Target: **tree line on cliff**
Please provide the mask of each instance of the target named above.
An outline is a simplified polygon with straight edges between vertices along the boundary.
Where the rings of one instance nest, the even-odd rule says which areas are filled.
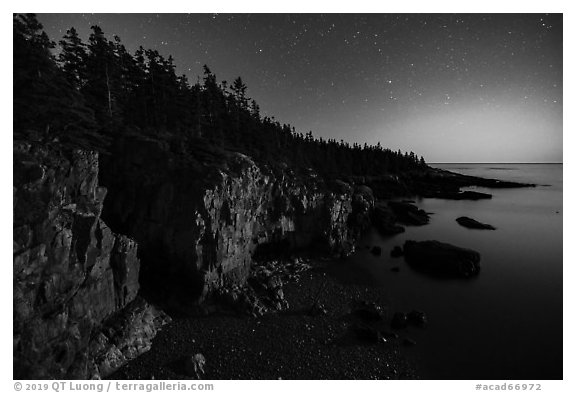
[[[422,169],[426,167],[425,160],[411,152],[392,151],[378,144],[373,146],[313,137],[311,131],[303,135],[287,124],[281,124],[273,118],[261,115],[258,104],[247,96],[247,87],[239,76],[230,85],[225,81],[218,82],[215,74],[205,65],[203,79],[191,84],[185,75],[177,76],[172,56],[166,58],[157,51],[141,47],[133,54],[129,53],[118,36],[108,39],[100,27],[94,26],[87,42],[83,42],[74,28],[70,28],[57,45],[51,41],[33,14],[15,14],[13,18],[14,38],[14,137],[56,139],[85,147],[102,149],[115,138],[127,133],[139,133],[152,137],[170,138],[179,141],[185,151],[197,144],[241,152],[260,162],[275,163],[283,162],[298,168],[312,168],[322,174],[376,175]]]

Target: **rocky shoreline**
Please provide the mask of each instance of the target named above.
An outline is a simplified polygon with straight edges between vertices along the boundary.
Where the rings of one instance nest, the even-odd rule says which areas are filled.
[[[384,236],[404,232],[404,225],[427,225],[430,215],[403,197],[420,196],[480,199],[488,195],[459,189],[475,184],[487,187],[516,187],[533,186],[464,176],[431,169],[417,173],[367,178],[324,179],[310,170],[300,174],[280,165],[274,168],[258,165],[245,155],[201,146],[181,156],[165,142],[139,137],[117,141],[116,151],[101,157],[94,152],[15,141],[14,150],[14,350],[15,378],[102,378],[110,375],[129,378],[181,378],[180,368],[191,370],[197,379],[205,368],[206,378],[415,378],[414,368],[405,365],[400,349],[414,344],[409,337],[396,337],[389,327],[410,319],[398,310],[387,310],[378,289],[344,285],[322,273],[327,262],[318,262],[318,255],[340,258],[353,253],[360,235],[373,224]],[[450,254],[452,260],[449,271],[466,277],[478,274],[479,255],[447,245],[421,249],[408,244],[392,251],[420,265]],[[377,311],[379,325],[353,320],[359,303]],[[268,362],[269,366],[240,375],[240,367],[228,364],[232,358],[241,365]],[[311,263],[291,258],[303,250],[315,253]],[[300,355],[307,359],[307,365],[296,362]],[[374,256],[383,252],[373,248]],[[323,371],[321,366],[335,364]]]
[[[313,259],[308,261],[313,267],[303,272],[297,281],[289,281],[282,286],[285,298],[290,305],[288,309],[268,313],[261,317],[255,318],[229,309],[216,311],[206,316],[186,316],[177,318],[158,334],[150,351],[131,362],[109,377],[113,379],[196,379],[195,375],[186,372],[185,363],[189,356],[200,353],[206,358],[204,379],[417,379],[416,367],[404,354],[413,343],[407,330],[394,330],[390,325],[395,311],[382,301],[386,296],[386,289],[352,284],[344,284],[330,274],[330,260]],[[357,314],[364,304],[375,304],[379,310],[377,322]],[[315,301],[322,311],[312,312]],[[384,334],[379,341],[375,335],[380,329]]]

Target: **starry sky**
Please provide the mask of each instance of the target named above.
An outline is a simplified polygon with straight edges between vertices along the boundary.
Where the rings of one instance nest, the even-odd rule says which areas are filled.
[[[57,42],[71,26],[75,26],[83,39],[87,39],[91,25],[97,24],[110,36],[117,34],[132,53],[140,45],[174,57],[178,74],[185,73],[192,82],[202,75],[202,65],[207,64],[220,80],[231,81],[240,75],[248,87],[248,95],[259,103],[263,114],[292,125],[300,132],[312,131],[315,136],[360,143],[381,144],[394,150],[412,151],[432,162],[562,162],[562,14],[39,14],[38,18],[51,38]]]

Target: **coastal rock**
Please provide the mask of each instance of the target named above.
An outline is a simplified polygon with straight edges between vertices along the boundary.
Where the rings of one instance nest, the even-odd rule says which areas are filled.
[[[473,250],[462,248],[449,244],[436,241],[423,241],[419,242],[409,240],[404,243],[404,252],[406,261],[415,268],[427,273],[467,278],[477,275],[480,269],[480,254]]]
[[[370,227],[371,223],[371,212],[374,206],[375,201],[372,189],[364,185],[360,185],[353,189],[352,198],[352,213],[350,216],[348,224],[357,230],[362,232]]]
[[[411,174],[410,178],[410,182],[412,186],[412,191],[421,196],[431,198],[437,198],[459,200],[465,199],[474,200],[491,198],[490,194],[471,191],[467,191],[461,192],[460,189],[464,187],[476,186],[488,188],[508,188],[535,187],[534,184],[511,182],[494,179],[476,177],[456,173],[441,169],[429,168],[429,170]]]
[[[372,223],[378,230],[382,235],[389,236],[404,232],[405,228],[396,224],[396,217],[389,206],[385,202],[381,201],[377,201],[374,206],[372,213]]]
[[[435,191],[428,191],[423,195],[429,198],[433,198],[455,200],[472,200],[491,199],[492,195],[491,194],[474,191],[452,191],[439,190]]]
[[[218,305],[241,314],[258,317],[271,312],[289,309],[289,304],[284,295],[283,287],[285,282],[298,281],[301,274],[312,267],[302,258],[293,258],[286,260],[273,260],[262,263],[253,263],[249,276],[245,285],[233,284],[218,288],[214,294],[214,300],[218,300]]]
[[[457,222],[462,226],[473,229],[493,230],[497,229],[491,225],[479,222],[471,218],[463,216],[456,219]]]
[[[204,368],[206,363],[206,360],[203,354],[199,353],[189,356],[185,359],[184,370],[188,376],[199,380],[203,379],[205,372]]]
[[[391,257],[396,258],[400,257],[403,255],[403,251],[401,247],[399,246],[394,246],[390,253]]]
[[[191,145],[184,155],[172,151],[169,144],[143,138],[126,138],[117,141],[112,154],[103,166],[102,181],[110,190],[103,216],[111,226],[134,238],[145,256],[143,276],[147,284],[166,287],[160,283],[170,283],[170,287],[181,292],[183,301],[201,302],[217,289],[233,284],[243,285],[248,277],[253,259],[257,256],[267,257],[289,253],[297,249],[312,247],[337,255],[347,255],[354,250],[355,243],[366,221],[364,217],[372,202],[369,188],[355,189],[343,181],[326,183],[313,173],[296,174],[286,168],[258,166],[248,156],[198,144]]]
[[[162,311],[149,304],[143,299],[139,297],[124,309],[106,321],[100,331],[90,343],[89,354],[90,361],[89,366],[89,378],[94,379],[100,379],[108,376],[129,361],[151,349],[152,340],[163,326],[171,322],[171,318]]]
[[[99,153],[80,150],[67,151],[23,142],[15,142],[13,159],[14,171],[13,303],[14,365],[14,378],[44,379],[49,378],[66,379],[87,378],[92,375],[93,354],[89,350],[91,341],[99,337],[98,332],[106,320],[120,313],[135,299],[139,289],[140,262],[137,256],[137,244],[130,238],[114,233],[100,218],[106,189],[98,185]],[[123,357],[111,355],[111,369],[124,362]],[[143,326],[141,321],[135,325]]]
[[[414,204],[400,201],[391,201],[387,204],[392,210],[396,217],[397,217],[398,221],[406,225],[414,225],[418,226],[427,224],[429,221],[429,216],[424,210],[420,209]]]

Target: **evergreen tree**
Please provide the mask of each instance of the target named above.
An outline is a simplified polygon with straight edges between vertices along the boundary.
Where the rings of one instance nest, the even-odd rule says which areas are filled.
[[[74,28],[69,29],[60,42],[61,49],[57,62],[51,52],[54,46],[33,15],[14,15],[14,115],[15,135],[40,130],[46,135],[85,140],[95,133],[97,124],[101,135],[105,134],[115,137],[124,130],[168,136],[183,153],[188,142],[200,143],[204,146],[213,145],[247,154],[259,161],[274,166],[283,161],[297,168],[312,168],[325,176],[398,174],[407,171],[427,168],[424,159],[411,152],[393,151],[383,148],[380,142],[373,146],[330,139],[315,138],[311,131],[300,133],[288,124],[281,124],[272,117],[261,117],[259,104],[247,97],[247,87],[239,76],[230,86],[224,81],[218,84],[216,76],[205,64],[202,79],[191,85],[186,76],[177,76],[173,57],[164,58],[158,51],[139,47],[132,56],[116,35],[109,41],[98,26],[93,26],[87,45],[82,42]]]
[[[67,78],[73,86],[79,89],[83,87],[86,81],[86,73],[85,69],[87,52],[86,54],[86,46],[79,37],[77,31],[72,26],[67,32],[63,39],[59,42],[61,49],[58,59]]]
[[[14,135],[26,138],[41,138],[46,141],[63,138],[77,145],[88,143],[98,144],[95,137],[96,126],[93,113],[85,104],[84,98],[69,81],[70,77],[64,72],[58,68],[51,50],[55,45],[42,30],[42,26],[32,14],[22,15],[16,14],[13,18],[14,33],[13,38],[13,73]]]

